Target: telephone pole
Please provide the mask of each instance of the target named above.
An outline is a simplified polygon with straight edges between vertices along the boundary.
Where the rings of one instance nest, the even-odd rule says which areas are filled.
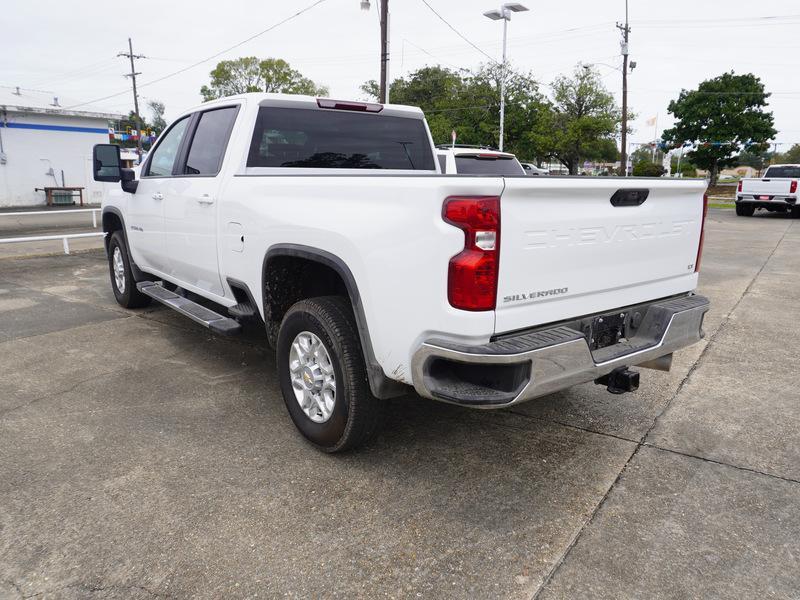
[[[381,62],[380,85],[380,95],[379,102],[383,104],[388,103],[388,78],[389,56],[389,46],[388,31],[389,25],[388,21],[389,17],[388,0],[381,0],[380,20],[381,38]]]
[[[623,57],[622,82],[622,114],[621,137],[621,163],[620,174],[627,177],[627,123],[628,119],[627,96],[628,54],[629,35],[630,31],[628,16],[628,0],[625,0],[625,24],[616,23],[616,27],[623,33],[623,39],[621,42],[621,53]]]
[[[142,122],[139,111],[138,96],[136,82],[136,76],[142,73],[136,72],[134,60],[147,58],[143,55],[137,55],[133,53],[131,38],[128,38],[129,46],[129,53],[121,52],[116,56],[128,57],[130,61],[131,72],[123,76],[131,78],[132,84],[134,104],[134,112],[136,120],[136,125],[138,134],[137,139],[137,151],[141,161],[142,149]]]
[[[381,104],[387,103],[389,99],[389,62],[390,58],[389,45],[389,0],[380,0],[380,8],[379,13],[381,40],[380,66],[380,79],[378,99]],[[361,0],[360,4],[362,11],[369,11],[371,6],[370,0]]]

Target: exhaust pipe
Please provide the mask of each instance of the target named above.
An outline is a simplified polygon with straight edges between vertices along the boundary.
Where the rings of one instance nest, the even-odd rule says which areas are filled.
[[[672,363],[673,354],[671,353],[643,363],[636,366],[640,367],[663,371],[670,371]]]

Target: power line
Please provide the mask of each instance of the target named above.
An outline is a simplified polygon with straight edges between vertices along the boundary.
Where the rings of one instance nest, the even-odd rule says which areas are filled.
[[[637,21],[637,26],[657,26],[661,27],[682,26],[686,24],[706,26],[719,24],[721,27],[728,23],[743,23],[747,25],[753,25],[755,21],[777,22],[775,24],[783,24],[776,21],[783,20],[793,20],[800,19],[800,14],[790,14],[788,15],[773,15],[759,16],[737,17],[705,19],[685,18],[687,19],[646,19]]]
[[[37,80],[29,85],[28,88],[35,88],[41,85],[47,85],[52,86],[52,82],[58,81],[60,86],[66,81],[70,81],[95,75],[99,72],[105,71],[115,66],[116,57],[105,59],[95,63],[63,72]]]
[[[461,33],[445,19],[431,6],[427,0],[421,0],[428,8],[432,12],[456,34],[476,50],[485,56],[494,63],[498,62]]]
[[[150,81],[140,84],[140,88],[155,84],[185,72],[218,57],[255,39],[298,17],[306,12],[327,1],[328,0],[316,0],[316,1],[286,18],[255,34],[235,44],[212,55],[166,75]],[[128,93],[128,89],[120,92],[89,101],[73,105],[65,108],[70,109],[98,102]]]

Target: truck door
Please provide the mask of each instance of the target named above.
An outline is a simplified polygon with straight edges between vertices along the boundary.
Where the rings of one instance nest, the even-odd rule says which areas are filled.
[[[127,234],[134,260],[138,266],[164,272],[167,266],[164,243],[164,199],[173,176],[173,172],[182,142],[190,122],[190,117],[185,117],[175,123],[165,132],[146,163],[135,194],[130,196],[126,213]]]
[[[217,251],[217,226],[218,198],[221,187],[221,170],[229,138],[239,109],[238,104],[199,112],[193,116],[189,140],[179,160],[178,173],[170,182],[164,205],[165,253],[168,261],[167,274],[187,285],[223,297],[224,292],[219,270]]]

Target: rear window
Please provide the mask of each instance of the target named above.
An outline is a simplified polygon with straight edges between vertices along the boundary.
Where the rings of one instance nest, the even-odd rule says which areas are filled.
[[[247,167],[270,167],[427,170],[435,170],[432,148],[423,120],[355,112],[263,107],[259,111],[247,163]]]
[[[800,167],[794,166],[776,166],[774,167],[769,167],[763,177],[767,178],[771,177],[776,178],[800,178]]]
[[[476,175],[480,174],[503,175],[525,175],[523,168],[517,159],[512,157],[481,157],[473,155],[456,156],[456,165],[457,173],[462,174],[471,174]]]

